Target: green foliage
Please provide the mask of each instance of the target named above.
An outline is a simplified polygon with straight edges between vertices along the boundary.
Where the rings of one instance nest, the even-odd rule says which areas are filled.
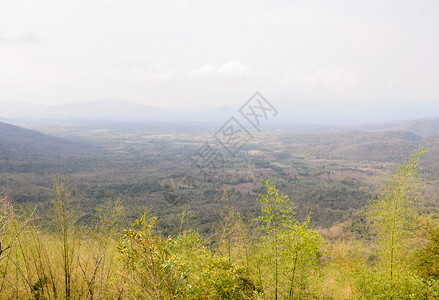
[[[390,299],[427,299],[427,291],[424,283],[420,277],[415,272],[408,270],[398,270],[394,272],[392,281],[390,281],[388,272],[384,269],[366,269],[356,274],[358,298],[363,299],[381,299],[385,300]]]
[[[416,262],[416,266],[419,276],[424,280],[428,287],[429,295],[434,299],[439,299],[439,226],[438,221],[430,218],[421,218],[420,222],[422,226],[419,235],[424,241],[421,247],[417,249],[415,254]]]
[[[427,280],[435,280],[439,279],[439,226],[436,222],[429,220],[422,220],[422,227],[421,234],[426,240],[425,244],[417,251],[418,269],[421,276]]]
[[[378,259],[376,268],[368,271],[372,276],[363,275],[358,282],[361,293],[366,297],[372,293],[378,298],[410,299],[411,295],[415,296],[415,291],[420,291],[421,281],[410,268],[412,254],[409,246],[414,236],[414,232],[416,204],[418,200],[419,188],[418,168],[420,159],[427,150],[421,150],[410,154],[406,161],[399,164],[389,176],[387,182],[383,184],[381,193],[373,200],[368,211],[368,217],[372,225],[372,229],[376,236]]]
[[[279,192],[273,183],[263,179],[266,189],[266,194],[260,195],[259,201],[262,203],[262,215],[256,219],[260,224],[259,228],[266,234],[261,236],[260,241],[261,245],[257,254],[259,268],[258,273],[271,274],[271,276],[261,275],[259,277],[265,295],[276,299],[279,297],[283,299],[300,299],[307,295],[311,278],[316,277],[323,240],[319,233],[309,228],[309,217],[305,222],[300,222],[294,218],[294,206],[287,196]]]
[[[321,251],[324,241],[320,234],[316,231],[309,228],[310,218],[303,222],[296,222],[291,229],[285,236],[284,245],[281,254],[284,260],[283,271],[289,285],[289,289],[288,294],[290,299],[297,298],[302,298],[307,291],[307,289],[312,277],[318,277],[318,271],[320,259],[322,255]],[[296,289],[299,294],[296,298]]]
[[[253,285],[243,274],[243,269],[235,265],[225,258],[214,255],[200,243],[199,235],[191,231],[180,234],[175,241],[169,237],[165,239],[160,238],[154,231],[156,219],[145,215],[134,223],[136,227],[125,231],[117,248],[125,265],[127,278],[137,287],[131,289],[130,294],[136,297],[144,297],[148,299],[172,299],[176,298],[193,299],[205,298],[212,299],[244,299],[246,294],[253,294]]]
[[[265,233],[275,235],[291,228],[295,222],[294,215],[294,204],[289,200],[288,196],[281,193],[275,188],[274,184],[264,179],[261,180],[265,183],[266,194],[260,194],[258,199],[262,206],[262,210],[261,208],[262,215],[255,220],[261,223],[260,227]]]
[[[198,282],[198,289],[202,292],[198,295],[195,294],[193,299],[199,299],[200,296],[210,299],[248,299],[253,297],[258,293],[254,290],[255,287],[251,280],[246,275],[244,269],[233,264],[226,257],[210,256],[206,260],[203,266],[200,280]]]
[[[415,211],[419,193],[418,182],[419,184],[418,171],[419,161],[422,156],[427,150],[421,150],[417,152],[411,153],[406,161],[399,164],[393,172],[389,175],[388,180],[382,187],[382,191],[376,199],[373,199],[369,211],[369,218],[372,223],[372,229],[376,234],[379,247],[379,253],[381,257],[381,261],[385,266],[388,271],[390,281],[393,281],[393,272],[395,268],[403,263],[404,257],[403,258],[405,242],[404,241],[413,236]]]
[[[138,297],[142,296],[150,299],[172,299],[184,295],[188,287],[185,274],[184,265],[171,252],[171,248],[175,242],[169,238],[164,240],[155,234],[153,230],[156,222],[156,218],[148,218],[144,216],[136,220],[136,224],[140,228],[126,230],[122,236],[122,241],[118,244],[117,250],[125,264],[127,270],[130,274],[130,278],[134,280],[141,289],[141,293],[136,296]]]

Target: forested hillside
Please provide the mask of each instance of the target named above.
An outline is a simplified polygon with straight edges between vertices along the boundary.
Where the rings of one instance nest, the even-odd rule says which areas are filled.
[[[101,123],[91,126],[58,125],[44,128],[49,135],[2,123],[0,146],[2,150],[0,180],[2,191],[2,243],[0,263],[3,268],[0,289],[5,298],[98,298],[267,299],[354,299],[388,298],[401,299],[435,298],[439,289],[436,280],[436,238],[438,227],[439,135],[433,134],[425,137],[405,131],[339,131],[323,133],[291,133],[287,129],[262,135],[244,147],[230,163],[218,171],[213,180],[202,175],[187,162],[210,135],[199,128],[170,132],[157,126],[142,129],[139,124],[113,129]],[[415,152],[427,146],[428,152]]]
[[[122,126],[98,122],[94,124],[70,124],[56,123],[44,126],[45,134],[6,124],[2,125],[0,145],[3,153],[16,153],[0,157],[0,183],[18,203],[35,205],[43,214],[48,209],[49,187],[53,174],[61,174],[68,179],[84,214],[90,215],[96,206],[119,198],[133,217],[147,206],[159,219],[159,226],[170,232],[176,227],[177,220],[176,213],[188,204],[197,216],[190,220],[204,234],[215,230],[219,218],[217,211],[221,208],[220,201],[224,190],[228,191],[230,200],[238,211],[248,218],[254,217],[260,208],[254,200],[263,188],[258,178],[269,178],[288,195],[294,196],[298,219],[303,220],[312,212],[312,223],[318,226],[326,227],[350,220],[375,192],[373,188],[385,173],[408,152],[425,147],[431,149],[423,158],[422,171],[427,175],[426,190],[427,197],[421,201],[421,206],[427,210],[435,210],[438,172],[439,139],[437,135],[423,137],[410,132],[396,131],[339,131],[323,133],[292,133],[287,129],[261,135],[246,145],[229,164],[219,171],[213,183],[191,164],[190,157],[195,155],[204,142],[210,139],[210,130],[203,129],[201,125],[179,126],[179,131],[170,132],[168,125],[127,123]],[[183,178],[191,178],[190,183],[178,185]]]
[[[410,155],[385,176],[377,195],[371,198],[363,209],[357,212],[363,221],[317,230],[311,224],[312,214],[302,221],[297,218],[294,201],[284,194],[270,181],[263,180],[264,186],[261,194],[253,200],[260,203],[260,212],[253,219],[244,218],[230,203],[227,191],[223,194],[219,221],[215,231],[207,237],[186,223],[192,214],[187,206],[178,213],[178,225],[171,235],[164,235],[150,211],[144,209],[130,227],[126,225],[126,208],[117,200],[97,206],[92,216],[85,220],[67,182],[62,177],[54,177],[51,188],[52,196],[48,212],[51,218],[47,225],[41,225],[42,216],[33,209],[23,210],[4,193],[0,199],[0,236],[1,240],[0,261],[2,272],[0,279],[0,294],[2,299],[16,298],[119,299],[141,298],[146,299],[406,299],[435,299],[439,292],[437,276],[439,254],[437,250],[439,226],[436,215],[421,213],[418,208],[419,198],[422,194],[419,173],[419,161],[427,150],[421,150]]]
[[[85,144],[74,143],[63,139],[40,133],[40,132],[0,122],[0,159],[11,160],[18,159],[25,160],[29,160],[37,158],[40,156],[50,156],[55,157],[84,153],[87,149]]]

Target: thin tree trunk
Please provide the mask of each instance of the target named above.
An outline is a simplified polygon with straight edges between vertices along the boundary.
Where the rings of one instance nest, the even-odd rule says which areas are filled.
[[[293,270],[292,278],[291,281],[290,290],[289,294],[291,299],[293,299],[294,295],[294,288],[295,276],[297,263],[298,255],[298,250],[296,250],[295,255]]]

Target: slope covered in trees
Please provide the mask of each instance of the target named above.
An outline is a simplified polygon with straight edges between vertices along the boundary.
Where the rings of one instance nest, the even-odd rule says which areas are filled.
[[[76,143],[63,139],[44,134],[36,131],[0,122],[0,159],[12,160],[17,159],[29,160],[48,155],[55,156],[78,154],[82,153],[86,150],[90,150],[91,147],[83,144]]]
[[[91,220],[85,222],[67,182],[58,176],[53,179],[49,224],[43,226],[39,225],[45,217],[32,210],[18,209],[5,194],[0,199],[0,264],[2,271],[0,278],[0,298],[29,298],[40,299],[53,298],[128,299],[132,298],[153,299],[419,299],[436,299],[439,292],[437,277],[439,265],[437,257],[439,223],[435,215],[421,214],[417,209],[417,201],[422,192],[418,172],[420,159],[425,150],[410,155],[393,170],[379,188],[380,192],[360,213],[364,221],[355,225],[363,228],[362,232],[352,231],[350,226],[342,226],[328,230],[311,228],[310,217],[302,221],[296,219],[294,202],[271,182],[264,180],[264,189],[256,199],[261,203],[261,210],[255,217],[247,219],[231,207],[226,192],[223,196],[221,218],[213,235],[205,236],[186,224],[188,210],[181,211],[177,227],[173,234],[165,236],[157,225],[157,218],[145,211],[127,228],[125,210],[118,200],[97,207]]]
[[[356,210],[367,204],[367,199],[376,192],[373,188],[385,171],[391,168],[405,153],[424,146],[431,149],[425,156],[422,162],[423,172],[426,176],[425,196],[419,206],[426,211],[435,211],[438,188],[435,182],[439,177],[439,138],[435,135],[424,137],[408,132],[374,131],[342,131],[319,133],[293,133],[288,129],[264,133],[245,145],[234,159],[217,173],[215,185],[192,165],[190,159],[211,136],[209,128],[190,129],[180,127],[180,131],[171,131],[166,126],[142,124],[107,124],[103,122],[72,124],[58,123],[39,125],[51,136],[12,126],[6,126],[0,132],[0,148],[17,155],[0,158],[0,186],[8,190],[17,202],[35,205],[41,214],[47,213],[49,206],[51,175],[63,174],[69,181],[86,220],[91,219],[94,208],[108,201],[119,198],[128,211],[129,215],[134,216],[146,206],[158,217],[158,226],[170,234],[174,229],[178,213],[188,204],[195,215],[189,221],[203,233],[212,233],[219,221],[218,212],[223,190],[227,190],[233,206],[246,218],[252,217],[260,208],[255,199],[262,190],[262,185],[258,178],[266,178],[275,183],[286,195],[294,196],[296,207],[296,217],[303,222],[312,211],[311,223],[317,226],[327,227],[356,218]],[[182,178],[192,178],[187,184],[179,185]]]

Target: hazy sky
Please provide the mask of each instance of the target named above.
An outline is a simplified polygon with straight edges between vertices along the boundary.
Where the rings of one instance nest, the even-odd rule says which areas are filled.
[[[297,99],[304,97],[332,99],[337,106],[366,100],[375,103],[403,100],[439,101],[439,0],[390,1],[378,0],[351,1],[240,0],[222,1],[190,0],[185,1],[111,0],[42,0],[36,1],[0,0],[0,101],[20,101],[33,103],[54,104],[75,101],[89,101],[107,97],[125,99],[144,104],[165,107],[214,106],[242,103],[257,89],[268,98]]]

